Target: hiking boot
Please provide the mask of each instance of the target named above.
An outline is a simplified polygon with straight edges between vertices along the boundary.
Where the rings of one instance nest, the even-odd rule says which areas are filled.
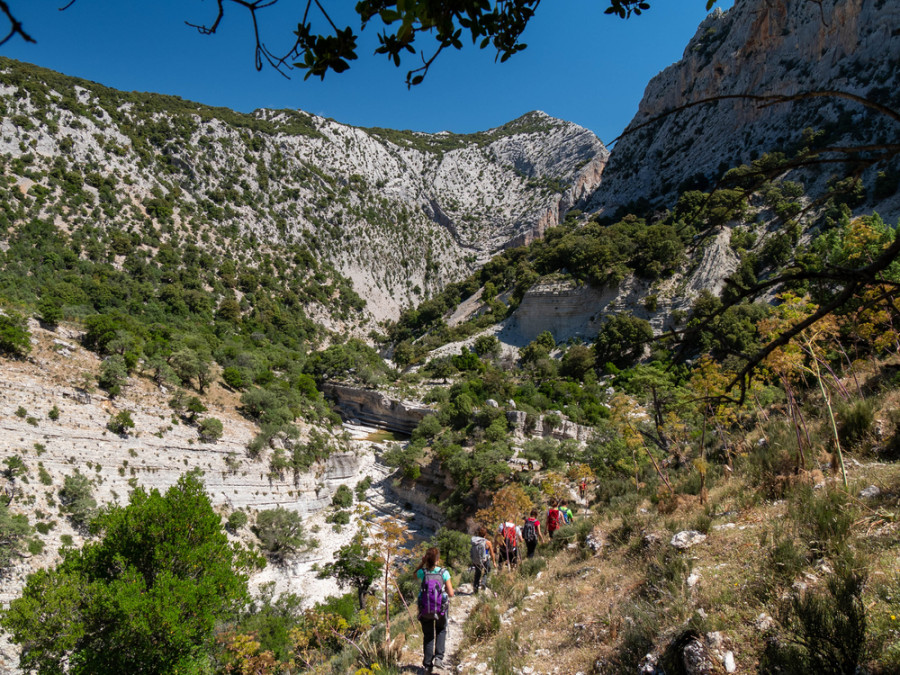
[[[433,664],[433,668],[444,670],[444,665],[441,658],[438,657],[434,659]]]

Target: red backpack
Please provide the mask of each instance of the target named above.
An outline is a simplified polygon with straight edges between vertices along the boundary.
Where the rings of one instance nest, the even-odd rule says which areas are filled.
[[[504,524],[501,531],[505,540],[505,545],[508,551],[511,551],[517,547],[517,536],[516,527]]]
[[[547,523],[548,531],[552,532],[559,528],[562,514],[561,511],[555,508],[551,508],[548,512],[548,521]]]

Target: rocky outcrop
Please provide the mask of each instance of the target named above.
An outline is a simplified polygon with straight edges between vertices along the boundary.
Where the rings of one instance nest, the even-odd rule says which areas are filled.
[[[900,5],[880,0],[825,0],[813,2],[794,0],[739,0],[727,11],[716,10],[703,21],[684,51],[683,58],[650,80],[629,130],[668,111],[712,97],[734,95],[791,95],[816,90],[839,90],[867,97],[897,109],[900,63]],[[751,100],[723,100],[686,109],[621,138],[612,154],[603,182],[590,201],[590,209],[610,209],[644,197],[669,203],[679,188],[706,187],[719,178],[723,169],[744,163],[766,151],[792,152],[803,144],[803,130],[808,127],[825,131],[831,146],[897,136],[897,123],[871,110],[840,98],[818,98],[810,100],[767,106]],[[878,211],[896,213],[900,208],[895,199]]]
[[[506,414],[507,421],[512,431],[522,437],[536,437],[553,438],[557,440],[576,440],[580,442],[587,442],[595,438],[595,428],[588,426],[580,425],[564,418],[557,414],[552,417],[548,415],[536,416],[534,420],[529,423],[528,414],[522,411],[514,410],[509,410]]]
[[[578,285],[570,281],[549,281],[536,284],[526,292],[508,325],[508,329],[519,333],[523,342],[528,343],[544,331],[550,331],[557,341],[564,341],[572,337],[591,339],[596,335],[600,319],[607,306],[617,297],[618,289],[596,288],[588,284]]]
[[[410,434],[424,417],[430,414],[434,414],[434,410],[418,403],[393,399],[380,392],[336,383],[326,383],[323,387],[323,394],[335,402],[343,418],[349,421],[356,420],[364,424],[405,434]]]

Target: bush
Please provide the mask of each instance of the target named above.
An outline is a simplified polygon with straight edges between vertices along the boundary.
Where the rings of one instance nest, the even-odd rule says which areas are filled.
[[[106,426],[111,432],[121,435],[127,435],[129,429],[135,428],[135,424],[128,410],[123,410],[118,413],[111,416]]]
[[[101,388],[107,391],[111,398],[118,396],[121,392],[122,386],[127,382],[127,368],[124,358],[117,354],[109,357],[102,362],[98,383]]]
[[[223,434],[223,424],[218,418],[205,418],[199,423],[198,428],[200,439],[204,442],[214,442],[220,439]]]
[[[483,598],[472,610],[464,626],[464,633],[466,637],[473,641],[483,640],[491,637],[499,632],[501,626],[500,615],[498,610],[491,600]]]
[[[264,551],[277,560],[283,560],[296,552],[311,546],[304,537],[301,516],[295,511],[291,511],[281,507],[259,512],[253,530],[260,542],[261,547]]]
[[[57,421],[60,416],[60,409],[55,405],[48,411],[48,418],[52,421]]]
[[[527,558],[521,561],[519,568],[521,574],[527,577],[533,577],[543,570],[547,567],[547,562],[545,558],[539,557]]]
[[[350,520],[350,515],[349,511],[343,510],[338,510],[326,516],[325,522],[327,523],[339,525],[348,525]]]
[[[843,552],[856,516],[845,493],[835,489],[824,489],[815,492],[811,486],[805,485],[797,487],[792,508],[792,514],[798,525],[801,537],[808,542],[811,551],[819,555]]]
[[[245,512],[238,510],[234,510],[228,517],[226,524],[226,528],[230,533],[235,533],[248,523],[248,517]]]
[[[5,502],[0,499],[0,572],[4,571],[11,563],[14,558],[20,555],[23,545],[32,532],[32,529],[28,522],[28,517],[23,514],[14,514],[9,511]]]
[[[430,540],[429,545],[438,548],[444,565],[450,568],[465,569],[470,565],[470,537],[465,533],[445,527],[441,527]]]
[[[93,487],[89,479],[77,471],[75,474],[65,477],[63,486],[59,491],[59,496],[63,511],[69,515],[70,520],[77,529],[85,530],[96,512],[97,505],[93,495]]]
[[[16,357],[24,357],[30,352],[31,348],[30,332],[28,331],[26,319],[13,311],[6,314],[0,314],[0,354],[5,354]]]
[[[358,501],[364,500],[367,491],[370,487],[372,483],[372,480],[370,476],[367,476],[358,482],[355,488],[356,496]]]
[[[866,438],[871,432],[874,422],[874,405],[870,401],[863,399],[855,402],[839,411],[840,424],[839,431],[840,442],[849,446],[858,443]]]
[[[353,494],[349,487],[345,485],[340,485],[337,489],[332,499],[332,505],[336,506],[339,508],[349,508],[353,502]]]
[[[784,632],[780,639],[769,641],[761,660],[759,672],[775,672],[787,675],[814,673],[825,675],[841,675],[860,672],[859,668],[865,661],[867,620],[862,595],[866,581],[865,573],[852,569],[849,565],[841,568],[827,580],[826,589],[812,589],[801,595],[795,595],[782,609],[780,620]]]

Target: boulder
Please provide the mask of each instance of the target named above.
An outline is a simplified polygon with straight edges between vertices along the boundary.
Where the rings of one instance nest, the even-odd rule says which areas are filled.
[[[690,548],[706,540],[706,535],[694,530],[688,530],[677,533],[673,536],[670,542],[670,545],[678,549],[683,550]]]

